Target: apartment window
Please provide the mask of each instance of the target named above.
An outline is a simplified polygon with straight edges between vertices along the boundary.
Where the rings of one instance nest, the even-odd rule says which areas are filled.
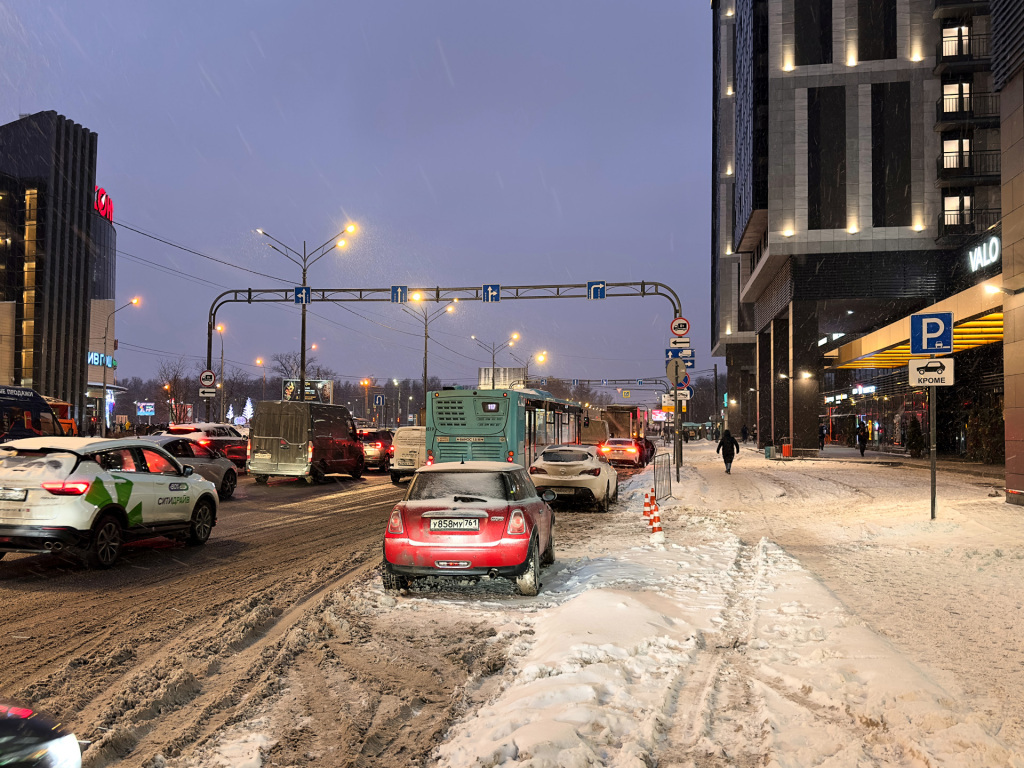
[[[972,196],[968,194],[955,194],[945,196],[943,201],[944,223],[947,227],[966,227],[972,223]]]
[[[955,138],[953,139],[944,139],[942,143],[943,147],[943,167],[947,169],[966,168],[970,165],[970,160],[971,142],[970,138]]]
[[[942,28],[942,53],[943,57],[949,57],[970,56],[971,50],[970,27],[966,26],[957,26],[953,27]]]
[[[911,145],[910,84],[906,82],[878,83],[872,85],[872,177],[873,223],[876,227],[910,226],[912,217],[911,202]]]
[[[827,64],[833,62],[832,41],[832,0],[794,0],[795,56],[797,66]]]
[[[971,99],[971,82],[955,82],[943,84],[943,112],[950,113],[969,112],[972,110]]]
[[[841,86],[808,89],[807,111],[808,127],[808,229],[840,229],[847,227],[846,194],[846,111],[845,88]]]
[[[858,56],[861,61],[892,59],[897,58],[896,8],[897,0],[858,0]]]

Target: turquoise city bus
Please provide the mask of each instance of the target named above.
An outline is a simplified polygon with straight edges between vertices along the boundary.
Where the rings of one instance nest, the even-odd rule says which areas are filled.
[[[528,466],[545,447],[555,444],[575,444],[579,442],[583,408],[578,404],[556,398],[549,393],[537,390],[446,390],[431,392],[427,403],[426,436],[428,462],[437,463],[470,460],[506,461]]]

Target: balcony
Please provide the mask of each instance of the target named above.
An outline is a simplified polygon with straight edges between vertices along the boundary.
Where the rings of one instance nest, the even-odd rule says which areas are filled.
[[[944,39],[936,44],[936,65],[934,69],[935,74],[983,71],[989,69],[991,57],[989,35],[971,35]]]
[[[957,212],[947,212],[939,214],[938,221],[938,241],[940,245],[948,245],[981,234],[999,222],[1001,218],[1001,209],[980,209]]]
[[[960,18],[971,16],[986,15],[990,14],[989,5],[989,0],[934,0],[933,11],[933,19]]]
[[[989,185],[1001,183],[1001,152],[997,150],[978,151],[944,152],[937,157],[937,174],[936,187]]]
[[[955,129],[961,127],[990,128],[998,128],[1000,121],[1000,94],[986,93],[975,93],[940,97],[936,104],[936,119],[935,130],[942,131]]]

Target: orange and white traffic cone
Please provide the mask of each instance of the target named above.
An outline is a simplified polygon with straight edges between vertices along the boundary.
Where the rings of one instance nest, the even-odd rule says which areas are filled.
[[[656,503],[652,513],[650,522],[651,526],[651,533],[653,534],[662,532],[660,516],[660,511]]]
[[[649,523],[651,512],[651,503],[650,494],[646,493],[645,492],[645,496],[643,510],[643,515],[645,519],[645,522]]]

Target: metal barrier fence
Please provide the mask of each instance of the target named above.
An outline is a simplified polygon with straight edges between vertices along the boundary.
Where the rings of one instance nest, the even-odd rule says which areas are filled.
[[[671,461],[671,456],[667,453],[660,453],[655,456],[654,461],[654,486],[656,499],[660,501],[665,498],[672,496]]]

